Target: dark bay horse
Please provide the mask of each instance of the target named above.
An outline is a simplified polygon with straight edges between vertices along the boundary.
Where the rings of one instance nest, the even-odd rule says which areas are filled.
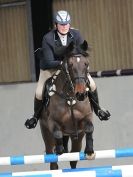
[[[54,153],[61,154],[68,151],[67,146],[67,142],[65,145],[65,137],[70,136],[72,144],[71,152],[78,152],[81,150],[83,137],[86,136],[86,144],[84,152],[85,152],[86,156],[90,159],[94,158],[93,141],[93,129],[94,131],[93,122],[93,113],[89,98],[88,99],[89,81],[87,76],[89,64],[88,57],[88,45],[85,40],[81,45],[77,47],[72,43],[67,47],[65,57],[63,61],[61,69],[59,70],[53,75],[51,88],[49,89],[50,101],[47,109],[44,109],[42,115],[40,119],[40,124],[42,136],[44,141],[46,150],[46,154]],[[58,169],[57,163],[50,163],[50,169]],[[71,168],[76,168],[77,161],[70,162]]]

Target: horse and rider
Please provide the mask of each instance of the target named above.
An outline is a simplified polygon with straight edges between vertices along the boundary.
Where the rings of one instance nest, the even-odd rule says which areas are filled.
[[[93,159],[95,155],[93,148],[93,133],[94,129],[93,124],[93,110],[100,120],[107,120],[110,118],[110,114],[108,110],[103,109],[99,106],[99,102],[96,84],[89,73],[89,47],[87,42],[82,37],[80,33],[77,29],[70,28],[71,21],[71,17],[67,11],[61,10],[56,13],[54,17],[55,29],[52,30],[45,35],[44,36],[42,42],[42,47],[39,51],[40,65],[40,73],[35,94],[34,101],[34,114],[31,118],[26,120],[25,125],[29,130],[36,127],[38,121],[39,119],[42,136],[45,144],[45,149],[47,154],[55,153],[60,154],[68,151],[68,144],[69,136],[71,139],[71,152],[78,152],[81,150],[83,137],[86,135],[86,145],[84,151],[88,159]],[[50,165],[50,169],[58,169],[58,164],[53,161]],[[71,161],[70,164],[71,168],[76,168],[77,161]]]
[[[44,35],[42,42],[42,47],[41,49],[42,55],[40,58],[40,72],[39,79],[38,81],[34,99],[34,113],[32,118],[26,120],[25,125],[28,129],[31,129],[36,127],[37,123],[40,118],[42,111],[44,107],[47,109],[48,102],[49,98],[48,99],[48,94],[44,94],[44,89],[46,85],[46,80],[48,80],[57,70],[61,68],[63,59],[64,59],[64,53],[69,44],[72,42],[77,46],[83,43],[84,40],[81,35],[79,31],[79,30],[71,28],[71,19],[70,15],[67,11],[62,10],[58,11],[57,11],[54,17],[55,29],[51,30],[51,31]],[[88,96],[91,100],[91,104],[95,113],[99,118],[101,120],[108,120],[110,117],[110,112],[106,110],[101,108],[99,105],[98,93],[96,85],[89,72],[87,74],[89,85],[90,90]]]

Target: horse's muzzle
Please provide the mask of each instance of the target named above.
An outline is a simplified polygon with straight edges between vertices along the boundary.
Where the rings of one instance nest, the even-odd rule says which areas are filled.
[[[85,101],[83,100],[87,97],[86,86],[86,82],[85,84],[84,79],[82,79],[82,83],[76,83],[75,86],[75,95],[78,101]]]
[[[84,101],[87,96],[87,93],[86,92],[82,93],[78,92],[75,94],[78,101]]]

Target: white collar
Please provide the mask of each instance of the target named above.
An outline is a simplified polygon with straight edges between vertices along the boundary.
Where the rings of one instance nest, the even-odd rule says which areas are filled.
[[[67,33],[66,35],[62,35],[58,32],[57,32],[59,37],[61,41],[63,46],[66,46],[67,44]]]

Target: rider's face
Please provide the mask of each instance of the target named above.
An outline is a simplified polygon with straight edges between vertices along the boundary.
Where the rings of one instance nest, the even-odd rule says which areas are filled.
[[[57,28],[59,32],[59,33],[63,34],[67,34],[69,30],[70,26],[70,24],[63,25],[59,24],[57,24]]]

